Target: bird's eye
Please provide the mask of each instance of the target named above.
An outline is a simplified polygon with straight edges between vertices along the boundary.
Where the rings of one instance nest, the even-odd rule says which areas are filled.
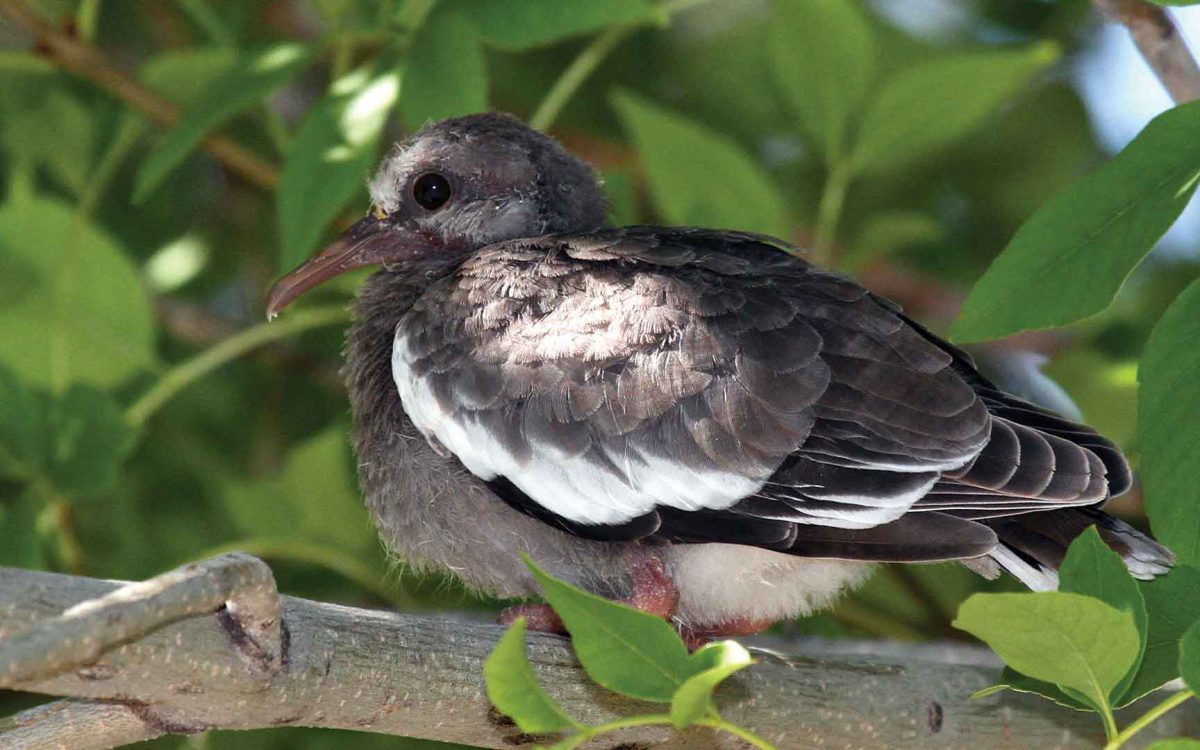
[[[449,181],[442,175],[435,173],[427,173],[417,178],[413,185],[413,196],[418,205],[428,210],[435,210],[443,206],[449,199],[451,195],[451,187]]]

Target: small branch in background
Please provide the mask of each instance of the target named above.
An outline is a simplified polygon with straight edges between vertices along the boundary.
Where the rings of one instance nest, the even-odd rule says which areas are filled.
[[[0,9],[18,25],[34,37],[38,51],[62,70],[86,79],[160,124],[170,126],[180,118],[180,111],[178,107],[144,87],[136,80],[120,70],[99,50],[52,26],[18,0],[0,0]],[[232,140],[214,133],[203,140],[204,148],[227,168],[252,184],[267,189],[273,188],[280,178],[278,168],[250,152]]]
[[[1123,24],[1128,30],[1139,51],[1175,102],[1179,104],[1200,99],[1200,69],[1170,15],[1165,9],[1144,0],[1092,0],[1094,6],[1112,21]]]
[[[116,702],[83,700],[58,700],[23,712],[9,721],[0,720],[0,748],[69,748],[73,750],[106,750],[153,739],[169,734],[169,728],[148,720],[137,707]]]

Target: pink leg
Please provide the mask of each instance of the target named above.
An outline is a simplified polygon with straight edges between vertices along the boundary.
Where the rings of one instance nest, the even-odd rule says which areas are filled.
[[[774,622],[770,620],[755,620],[743,617],[739,617],[713,626],[687,627],[681,628],[681,633],[690,650],[694,650],[706,644],[712,640],[740,636],[755,635],[770,627]]]
[[[618,601],[629,606],[669,620],[676,607],[679,595],[662,562],[656,557],[649,556],[639,560],[629,569],[633,590],[631,596]],[[547,604],[526,604],[507,608],[500,615],[497,621],[501,624],[510,624],[521,616],[526,619],[528,629],[532,631],[565,634],[565,629],[561,620]]]

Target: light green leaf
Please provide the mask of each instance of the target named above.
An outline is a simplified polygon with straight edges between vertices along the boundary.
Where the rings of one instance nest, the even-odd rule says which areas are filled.
[[[345,433],[342,428],[331,428],[302,443],[292,450],[281,472],[275,476],[252,482],[230,482],[225,492],[227,510],[244,536],[270,539],[282,537],[325,545],[339,551],[364,557],[375,552],[377,545],[367,513],[354,488]]]
[[[1132,616],[1098,600],[1077,594],[1058,592],[1012,594],[974,594],[961,607],[953,626],[967,631],[984,641],[1012,667],[1025,675],[1078,692],[1096,707],[1107,710],[1110,694],[1134,665],[1139,649],[1139,635]]]
[[[864,102],[874,75],[874,46],[870,27],[856,2],[845,0],[778,0],[774,4],[774,18],[770,38],[773,72],[791,107],[810,137],[820,145],[828,164],[836,161],[844,154],[848,124]]]
[[[579,726],[547,695],[538,682],[526,655],[525,639],[526,627],[524,619],[518,619],[504,634],[484,664],[484,674],[487,694],[494,707],[515,722],[522,732],[533,734],[551,733]]]
[[[133,197],[135,203],[142,201],[178,166],[209,132],[237,114],[259,103],[297,75],[310,62],[311,50],[303,44],[285,43],[245,55],[229,68],[208,83],[193,105],[188,107],[157,149],[151,153],[138,172]]]
[[[138,73],[140,79],[158,93],[174,102],[189,105],[199,101],[210,84],[238,64],[237,52],[231,48],[202,47],[193,49],[169,50],[151,58],[140,67]]]
[[[851,159],[853,172],[863,175],[893,170],[925,157],[957,141],[977,126],[1003,102],[1012,96],[1037,72],[1055,60],[1059,54],[1054,46],[1043,44],[1024,49],[957,55],[919,64],[903,71],[886,83],[867,109]]]
[[[1195,467],[1200,464],[1200,423],[1196,418],[1200,405],[1200,288],[1200,282],[1193,282],[1170,306],[1154,328],[1144,350],[1139,368],[1138,433],[1142,454],[1141,472],[1147,513],[1157,537],[1174,552],[1181,563],[1200,567],[1200,484],[1195,481]]]
[[[665,221],[674,224],[745,230],[780,236],[788,234],[788,224],[785,209],[776,189],[762,169],[733,142],[680,115],[626,92],[615,94],[612,101],[645,166],[655,207]]]
[[[459,6],[451,4],[437,8],[415,34],[408,57],[413,63],[408,66],[401,95],[401,118],[408,129],[415,130],[430,121],[487,110],[487,73],[479,29],[468,13]]]
[[[315,106],[300,124],[290,145],[277,190],[278,214],[282,244],[279,267],[284,270],[294,268],[312,252],[329,222],[340,214],[349,199],[362,189],[364,179],[375,159],[383,127],[399,93],[401,73],[396,64],[385,64],[356,70],[334,83],[325,98]]]
[[[1091,596],[1131,615],[1139,635],[1139,647],[1134,665],[1112,692],[1110,698],[1113,704],[1119,704],[1135,676],[1145,650],[1148,633],[1148,618],[1144,598],[1121,557],[1104,543],[1094,525],[1075,539],[1069,547],[1059,572],[1060,580],[1059,591]]]
[[[564,623],[581,664],[593,680],[612,691],[643,700],[670,703],[675,692],[697,671],[683,642],[672,626],[658,617],[585,592],[544,572],[526,557],[526,565],[543,589],[546,599]]]
[[[693,661],[704,666],[703,670],[689,677],[675,693],[671,701],[670,714],[672,721],[677,728],[683,729],[716,713],[713,703],[713,693],[717,686],[731,675],[753,664],[749,651],[734,641],[725,641],[707,645],[693,655]]]
[[[128,426],[121,411],[109,395],[91,386],[75,384],[62,397],[49,399],[46,405],[44,435],[47,443],[44,447],[45,473],[54,486],[68,496],[93,496],[109,490],[116,481],[122,463],[133,445],[134,434]]]
[[[94,115],[74,96],[61,89],[51,89],[38,98],[36,103],[30,102],[5,114],[3,126],[4,147],[18,159],[30,159],[33,163],[45,166],[56,179],[76,194],[80,192],[91,173]]]
[[[61,202],[45,197],[13,199],[0,208],[0,244],[32,272],[39,284],[15,304],[0,307],[0,348],[6,364],[28,383],[81,382],[103,387],[119,383],[134,373],[155,364],[153,316],[137,270],[112,239]]]
[[[1185,633],[1180,642],[1180,652],[1179,671],[1186,685],[1194,692],[1200,694],[1200,619]]]
[[[1180,564],[1168,574],[1140,584],[1140,588],[1146,602],[1149,620],[1146,650],[1139,669],[1125,697],[1126,704],[1147,694],[1179,676],[1179,643],[1183,635],[1192,624],[1200,620],[1200,571]]]
[[[571,36],[597,31],[610,26],[663,20],[663,15],[652,3],[642,0],[530,0],[515,3],[505,0],[470,0],[465,6],[488,44],[512,50],[521,50],[550,44]]]
[[[1200,740],[1189,739],[1185,738],[1177,738],[1158,741],[1147,747],[1146,750],[1200,750]]]
[[[1008,335],[1023,330],[1069,324],[1106,309],[1128,275],[1177,218],[1195,190],[1200,171],[1200,102],[1181,105],[1155,118],[1122,152],[1104,166],[1053,196],[1021,228],[973,289],[950,333],[956,341],[975,341]]]

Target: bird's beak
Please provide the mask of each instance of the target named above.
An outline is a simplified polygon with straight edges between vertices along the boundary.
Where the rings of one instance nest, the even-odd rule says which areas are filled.
[[[384,221],[381,215],[373,214],[357,222],[335,241],[275,283],[268,296],[267,313],[268,319],[273,319],[289,304],[304,293],[341,274],[360,267],[400,261],[419,254],[431,244],[430,239],[412,229]]]

